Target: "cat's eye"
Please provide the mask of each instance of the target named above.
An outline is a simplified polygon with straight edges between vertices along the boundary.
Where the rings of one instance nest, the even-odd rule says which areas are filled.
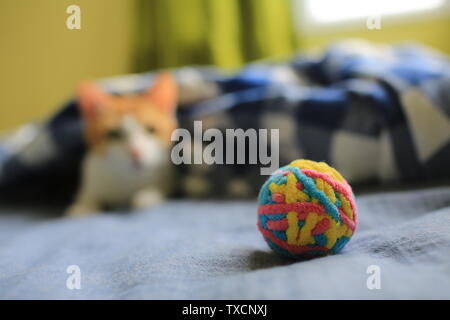
[[[106,132],[106,137],[111,140],[118,140],[122,138],[123,136],[123,132],[119,129],[111,129]]]
[[[155,134],[157,130],[156,129],[154,126],[147,126],[146,128],[147,132],[151,134]]]

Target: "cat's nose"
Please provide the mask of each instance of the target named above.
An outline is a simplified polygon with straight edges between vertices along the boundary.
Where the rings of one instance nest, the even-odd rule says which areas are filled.
[[[140,152],[137,148],[133,147],[130,148],[130,153],[133,160],[137,162],[140,160]]]

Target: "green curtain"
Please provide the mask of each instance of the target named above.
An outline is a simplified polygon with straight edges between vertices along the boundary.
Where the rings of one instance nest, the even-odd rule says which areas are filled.
[[[136,71],[142,71],[196,64],[212,64],[228,68],[235,68],[248,61],[269,57],[286,57],[296,49],[296,39],[290,9],[290,0],[138,0],[137,57]]]

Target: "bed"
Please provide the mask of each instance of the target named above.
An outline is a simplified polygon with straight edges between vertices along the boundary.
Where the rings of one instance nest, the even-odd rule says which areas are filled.
[[[450,299],[450,187],[434,187],[420,190],[365,194],[357,197],[360,215],[360,226],[353,238],[340,254],[311,260],[297,261],[279,256],[270,250],[256,229],[256,203],[248,201],[197,202],[188,200],[170,201],[150,210],[100,215],[80,220],[65,219],[48,210],[2,208],[0,218],[0,298],[5,299]],[[66,272],[71,264],[80,267],[81,289],[69,290],[65,283],[71,275]],[[371,275],[368,268],[373,265],[378,266],[380,273],[380,289],[369,289],[367,282]]]

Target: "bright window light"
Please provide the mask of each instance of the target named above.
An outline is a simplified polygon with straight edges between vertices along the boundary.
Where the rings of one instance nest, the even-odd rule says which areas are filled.
[[[311,19],[318,23],[331,23],[366,18],[375,15],[401,15],[416,12],[425,11],[437,8],[443,5],[446,0],[372,0],[368,1],[356,0],[305,0],[305,8]]]

